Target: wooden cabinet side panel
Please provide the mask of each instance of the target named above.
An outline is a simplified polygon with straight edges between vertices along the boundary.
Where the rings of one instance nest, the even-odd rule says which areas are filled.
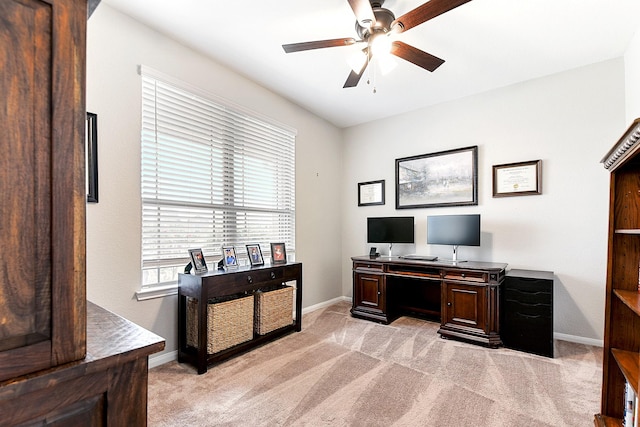
[[[0,263],[0,303],[3,320],[0,329],[0,352],[23,353],[19,350],[49,340],[51,335],[51,285],[52,281],[51,242],[51,74],[52,12],[50,6],[34,0],[25,2],[7,1],[0,3],[0,15],[2,22],[0,34],[0,70],[0,91],[3,95],[3,106],[0,110],[0,122],[5,136],[0,141],[0,148],[4,155],[0,156],[0,243],[3,253]],[[8,357],[0,375],[0,379],[10,378],[12,367],[25,366],[25,359]],[[50,364],[50,350],[44,353],[35,349],[29,361],[39,368]]]
[[[143,357],[109,370],[109,386],[107,394],[108,407],[107,420],[109,425],[122,425],[141,426],[146,425],[147,419],[148,370],[148,362],[147,357]]]
[[[0,261],[0,311],[4,314],[0,329],[0,350],[3,360],[2,379],[81,359],[86,352],[85,228],[84,119],[86,0],[5,0],[0,3],[0,42],[3,48],[0,52],[0,91],[3,95],[3,106],[0,110],[0,121],[5,137],[0,142],[0,148],[5,155],[0,156],[0,245],[5,254]],[[16,356],[33,347],[28,359]],[[49,347],[46,352],[41,351],[44,345]]]
[[[56,0],[53,4],[54,18],[53,25],[56,41],[53,54],[52,91],[53,95],[52,128],[52,203],[53,276],[52,289],[54,297],[52,323],[52,360],[55,365],[84,358],[86,351],[86,287],[85,210],[86,206],[84,133],[86,120],[85,94],[86,30],[87,0]]]

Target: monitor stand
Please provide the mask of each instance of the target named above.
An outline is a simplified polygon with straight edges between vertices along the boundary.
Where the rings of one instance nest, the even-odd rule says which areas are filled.
[[[458,260],[457,257],[457,253],[459,245],[453,245],[453,253],[451,262],[454,264],[465,262],[467,261],[465,260]]]

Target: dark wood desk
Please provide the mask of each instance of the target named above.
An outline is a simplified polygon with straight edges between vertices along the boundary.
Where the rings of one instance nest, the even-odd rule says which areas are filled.
[[[441,325],[438,332],[444,338],[457,338],[493,347],[497,347],[502,344],[499,333],[499,296],[500,286],[504,280],[507,264],[501,263],[409,260],[396,257],[385,257],[373,258],[362,256],[353,258],[353,303],[351,311],[352,316],[388,323],[403,314],[416,314],[439,320]]]
[[[246,266],[233,270],[215,270],[202,274],[179,274],[178,303],[178,362],[187,362],[195,366],[199,374],[206,373],[208,365],[221,361],[260,345],[278,338],[295,331],[301,331],[302,309],[302,263],[289,263],[280,265],[270,265],[251,267]],[[259,289],[265,289],[289,281],[296,281],[295,318],[292,325],[278,329],[265,335],[254,334],[254,339],[215,353],[207,354],[208,335],[207,306],[209,299],[246,293],[249,294]],[[198,306],[198,341],[197,348],[187,345],[187,297],[196,298]]]

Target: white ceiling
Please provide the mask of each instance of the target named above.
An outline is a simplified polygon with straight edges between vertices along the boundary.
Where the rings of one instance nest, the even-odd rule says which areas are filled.
[[[342,89],[350,70],[346,57],[363,45],[330,48],[285,54],[281,44],[349,37],[358,38],[355,31],[355,17],[347,0],[179,0],[101,0],[106,4],[206,55],[224,65],[340,127],[348,127],[566,70],[622,56],[635,32],[639,28],[640,0],[474,0],[398,35],[398,39],[445,60],[444,64],[432,73],[399,58],[395,69],[383,77],[378,71],[366,72],[356,88]],[[386,0],[383,7],[391,10],[398,18],[427,0]]]

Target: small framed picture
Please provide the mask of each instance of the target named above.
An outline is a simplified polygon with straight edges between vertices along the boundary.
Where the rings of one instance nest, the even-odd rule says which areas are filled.
[[[287,261],[285,243],[270,243],[271,249],[272,264],[285,264]]]
[[[372,181],[368,182],[358,183],[358,206],[383,205],[385,204],[385,180],[381,180],[377,181]]]
[[[530,161],[497,165],[493,165],[493,197],[500,197],[530,195],[538,195],[542,194],[542,160],[533,160]]]
[[[202,250],[198,248],[198,249],[188,249],[190,256],[192,265],[196,273],[200,273],[207,272],[208,270],[204,256]]]
[[[229,268],[233,268],[238,266],[237,258],[236,254],[235,247],[231,246],[223,246],[222,249],[223,257],[223,261],[224,267]]]
[[[251,266],[264,265],[263,254],[262,256],[261,250],[259,244],[247,244],[246,247],[248,256]]]

